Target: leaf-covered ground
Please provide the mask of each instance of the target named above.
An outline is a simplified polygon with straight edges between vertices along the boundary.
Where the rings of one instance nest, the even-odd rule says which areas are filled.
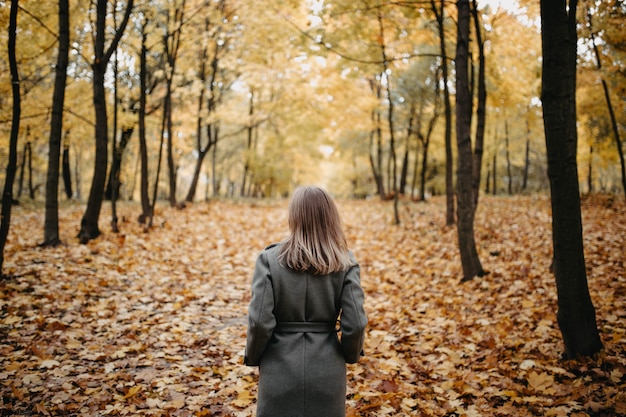
[[[286,202],[211,202],[177,210],[159,207],[155,228],[146,234],[135,223],[138,206],[121,205],[121,234],[110,233],[107,205],[101,216],[103,236],[83,246],[75,239],[83,206],[65,206],[61,212],[62,247],[44,249],[37,246],[43,238],[43,209],[15,207],[3,271],[12,277],[0,283],[0,415],[58,416],[65,415],[253,416],[257,370],[242,365],[250,280],[256,255],[266,245],[286,235]],[[605,350],[596,358],[579,363],[563,361],[561,336],[556,323],[556,289],[549,268],[551,256],[550,200],[542,197],[482,197],[475,231],[481,258],[490,275],[462,284],[455,229],[444,226],[444,200],[435,197],[430,203],[401,202],[401,226],[392,225],[392,205],[376,201],[339,201],[348,238],[361,266],[370,323],[363,361],[349,367],[348,416],[605,416],[626,415],[626,206],[621,198],[597,197],[583,201],[585,249],[590,289]]]

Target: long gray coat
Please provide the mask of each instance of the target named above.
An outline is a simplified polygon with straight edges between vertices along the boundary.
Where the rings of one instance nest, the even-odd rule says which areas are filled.
[[[345,416],[346,384],[346,363],[354,363],[358,361],[362,351],[367,320],[363,306],[364,294],[360,284],[359,268],[357,264],[346,271],[325,275],[300,273],[280,265],[277,259],[278,245],[271,245],[260,254],[257,260],[252,285],[252,297],[249,310],[245,365],[259,366],[259,379],[257,409],[257,417],[324,417]],[[341,341],[335,330],[335,323],[340,313]]]

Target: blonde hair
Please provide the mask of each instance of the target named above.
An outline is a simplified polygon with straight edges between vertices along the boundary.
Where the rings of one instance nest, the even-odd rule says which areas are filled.
[[[288,212],[290,236],[282,242],[278,256],[281,263],[296,271],[311,271],[315,274],[325,275],[347,269],[355,263],[351,260],[346,239],[342,229],[339,213],[333,200],[323,189],[313,186],[306,186],[295,189],[289,205]]]

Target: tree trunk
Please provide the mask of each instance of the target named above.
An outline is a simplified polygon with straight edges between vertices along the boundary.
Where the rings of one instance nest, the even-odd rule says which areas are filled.
[[[525,151],[525,160],[523,176],[522,190],[525,191],[527,190],[528,182],[529,171],[530,161],[530,126],[528,120],[526,121],[527,129],[527,135]]]
[[[26,163],[27,155],[29,151],[30,147],[30,143],[28,140],[28,133],[27,136],[27,141],[24,145],[22,155],[20,166],[20,170],[18,184],[17,198],[20,199],[23,191],[23,185],[26,168]],[[26,129],[29,131],[29,128]]]
[[[381,199],[384,199],[384,185],[382,179],[382,175],[377,167],[376,161],[373,154],[374,150],[374,140],[376,133],[375,129],[370,132],[370,142],[369,159],[370,165],[376,186],[377,192]]]
[[[62,174],[64,185],[65,192],[67,199],[71,199],[73,196],[71,176],[70,162],[69,149],[69,144],[63,144],[62,165]]]
[[[477,117],[476,124],[475,141],[473,157],[472,186],[474,194],[474,210],[476,210],[478,204],[482,165],[485,129],[487,95],[485,77],[486,77],[485,62],[484,45],[478,11],[477,0],[472,0],[472,14],[476,36],[476,42],[478,46],[479,60],[477,102]]]
[[[496,195],[497,193],[497,149],[494,153],[493,158],[493,164],[492,168],[493,172],[492,174],[493,182],[492,195]]]
[[[27,160],[28,166],[28,178],[29,196],[32,201],[35,197],[34,193],[33,180],[32,159],[32,145],[29,141],[28,146],[28,156]]]
[[[404,195],[406,191],[407,179],[408,175],[409,155],[409,141],[407,137],[401,170],[400,177],[399,193]]]
[[[435,0],[431,0],[431,7],[436,17],[438,28],[441,56],[441,65],[443,81],[444,95],[445,133],[446,177],[446,225],[450,226],[455,223],[455,210],[454,195],[453,172],[452,138],[451,139],[452,129],[452,115],[450,95],[448,84],[448,68],[446,48],[445,44],[444,11],[444,0],[440,0],[439,10],[435,4]]]
[[[590,195],[593,191],[593,145],[589,145],[589,168],[587,172],[587,191]]]
[[[435,99],[433,111],[433,115],[429,121],[427,131],[425,137],[421,131],[421,122],[418,131],[418,136],[422,144],[422,160],[420,177],[420,195],[421,201],[426,201],[425,191],[426,175],[428,162],[429,146],[431,137],[440,114],[439,111],[439,107],[440,103],[438,98],[439,96],[439,83],[435,83]]]
[[[512,182],[513,182],[512,174],[512,170],[510,156],[510,146],[509,139],[508,122],[509,121],[505,120],[505,141],[506,151],[505,155],[506,157],[507,171],[508,183],[507,181],[508,189],[508,194],[511,195],[513,194]]]
[[[416,142],[415,157],[413,163],[412,170],[411,193],[411,198],[412,200],[416,199],[415,194],[417,187],[417,181],[419,174],[419,157],[420,153],[419,144],[419,139],[416,138]]]
[[[490,193],[491,179],[491,168],[489,164],[487,164],[487,174],[485,186],[485,194],[489,194]]]
[[[100,235],[98,222],[104,195],[108,160],[108,125],[104,80],[107,66],[112,54],[116,48],[127,24],[133,5],[133,0],[128,0],[124,17],[119,29],[115,31],[115,36],[109,48],[105,51],[105,40],[107,5],[107,0],[98,0],[97,4],[94,52],[95,58],[92,64],[93,74],[93,99],[96,123],[95,128],[95,147],[94,170],[87,206],[81,222],[81,228],[78,235],[80,242],[84,244]]]
[[[566,356],[571,359],[593,355],[603,348],[597,329],[595,311],[588,288],[584,255],[580,201],[576,156],[577,144],[576,117],[576,63],[577,55],[576,16],[577,0],[554,0],[540,0],[542,37],[542,90],[541,95],[548,162],[548,172],[551,194],[553,243],[554,255],[553,261],[558,299],[557,319],[565,346]]]
[[[201,78],[203,85],[199,99],[198,108],[196,143],[196,149],[198,153],[198,157],[191,184],[186,199],[187,202],[192,202],[195,196],[203,161],[213,145],[215,145],[218,139],[219,129],[216,121],[207,124],[207,141],[206,146],[202,147],[202,117],[201,115],[203,106],[206,71],[205,63],[207,54],[207,46],[202,50]],[[217,102],[215,89],[218,72],[218,66],[219,60],[218,56],[219,48],[216,44],[216,48],[211,63],[211,76],[209,82],[209,96],[207,102],[207,108],[210,116],[215,113]],[[253,100],[251,96],[250,107],[250,116],[253,112]],[[205,32],[208,32],[209,22],[207,18],[205,21]],[[252,132],[252,127],[250,127],[248,132],[249,136],[249,144],[250,144]],[[246,172],[244,173],[244,183],[245,179]]]
[[[115,200],[119,199],[119,194],[121,185],[120,178],[121,167],[124,153],[134,132],[135,126],[128,126],[122,129],[120,140],[115,147],[115,152],[112,152],[112,159],[111,167],[107,181],[107,184],[105,188],[105,199],[112,200],[114,196],[113,192],[115,189]]]
[[[421,161],[420,180],[420,201],[426,201],[426,193],[425,189],[427,165],[428,157],[428,142],[424,142],[422,149]]]
[[[458,12],[458,31],[455,64],[457,74],[456,81],[456,125],[457,147],[457,201],[458,207],[457,232],[463,272],[463,281],[471,280],[476,276],[483,276],[485,273],[478,257],[474,234],[474,199],[472,181],[472,149],[470,135],[471,98],[469,90],[468,58],[470,13],[469,0],[459,0],[457,4]]]
[[[184,23],[185,0],[182,0],[182,4],[174,7],[173,26],[170,21],[171,17],[168,11],[166,28],[167,32],[164,37],[165,54],[167,63],[167,68],[165,68],[166,78],[166,92],[164,106],[164,115],[167,132],[167,158],[169,186],[169,200],[170,206],[175,207],[177,204],[177,174],[178,168],[174,160],[173,138],[172,107],[173,79],[176,71],[176,67],[182,32],[182,27]]]
[[[110,191],[111,211],[111,225],[113,233],[119,233],[117,210],[117,201],[119,194],[119,174],[123,150],[118,149],[117,137],[118,121],[118,53],[116,49],[113,69],[114,87],[113,95],[114,107],[112,145],[112,161],[109,180],[109,184],[105,189],[105,196],[107,189]],[[116,25],[117,12],[114,9],[113,16],[114,25]],[[122,135],[120,141],[124,140]]]
[[[388,105],[387,122],[388,120],[390,143],[390,157],[391,169],[390,178],[392,182],[390,188],[393,192],[394,204],[394,223],[399,226],[400,222],[399,213],[398,209],[399,195],[397,175],[397,158],[395,146],[394,112],[394,102],[391,95],[391,81],[389,77],[391,72],[388,69],[388,62],[384,39],[384,28],[381,15],[379,14],[378,16],[380,39],[381,56],[383,64],[383,73],[387,75],[386,89]]]
[[[626,163],[622,146],[618,125],[613,108],[607,83],[604,76],[602,76],[601,81],[606,103],[610,118],[613,135],[620,161],[622,188],[626,197]],[[602,69],[601,55],[600,54],[598,45],[595,40],[595,34],[592,25],[592,18],[590,9],[587,7],[587,16],[591,40],[596,58],[598,71]]]
[[[148,159],[146,137],[146,122],[147,82],[147,49],[146,44],[147,38],[146,27],[147,21],[142,22],[142,34],[140,58],[140,87],[139,110],[138,120],[139,134],[139,148],[141,165],[140,168],[141,172],[140,177],[140,196],[142,211],[138,218],[139,224],[146,224],[147,219],[151,216],[151,207],[149,195],[148,174]]]
[[[161,168],[163,148],[164,142],[164,133],[166,121],[165,116],[162,120],[161,131],[157,164],[156,176],[153,189],[152,200],[151,206],[150,206],[148,219],[145,226],[145,231],[152,227],[158,193],[159,181]],[[166,110],[164,104],[164,113]]]
[[[240,196],[243,197],[246,195],[246,183],[249,174],[250,162],[252,147],[253,133],[252,118],[254,114],[254,92],[251,88],[249,104],[249,125],[247,129],[247,153],[245,157],[244,169],[241,188],[240,192]]]
[[[18,8],[18,0],[12,0],[10,10],[8,34],[8,54],[12,86],[12,97],[13,101],[12,114],[12,120],[9,145],[9,158],[6,170],[5,182],[2,197],[2,205],[0,213],[0,276],[5,277],[2,273],[4,257],[4,251],[10,227],[11,214],[11,210],[13,202],[13,187],[17,166],[17,148],[21,111],[20,80],[17,66],[16,51],[17,16]]]

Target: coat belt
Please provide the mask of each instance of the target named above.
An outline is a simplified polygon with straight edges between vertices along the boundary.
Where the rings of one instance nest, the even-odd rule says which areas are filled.
[[[335,323],[321,322],[278,322],[273,330],[277,332],[300,333],[319,333],[336,332]]]

